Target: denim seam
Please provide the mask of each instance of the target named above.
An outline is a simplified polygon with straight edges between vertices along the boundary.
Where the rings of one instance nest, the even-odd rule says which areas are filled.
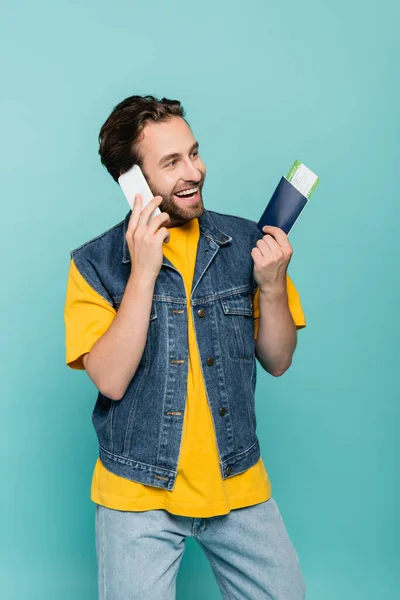
[[[237,323],[238,327],[238,332],[243,352],[243,357],[239,360],[240,368],[240,372],[241,372],[244,389],[246,388],[246,382],[248,378],[246,377],[246,373],[244,369],[244,361],[247,365],[249,360],[251,360],[254,369],[254,347],[252,356],[246,356],[246,351],[243,337],[241,329],[241,322]],[[249,422],[250,426],[252,423],[252,419],[251,408],[246,394],[246,403]]]
[[[153,299],[155,301],[164,302],[168,302],[185,305],[186,307],[186,298],[178,298],[166,295],[154,294]]]
[[[256,440],[249,448],[244,451],[240,453],[230,457],[229,459],[225,459],[222,463],[223,465],[228,462],[230,462],[234,459],[239,459],[243,456],[250,454],[250,453],[257,444],[258,440]]]
[[[237,346],[239,346],[241,352],[241,356],[237,357],[240,359],[245,357],[245,348],[242,334],[241,327],[240,319],[238,319],[236,314],[232,316],[233,328],[234,326],[234,331],[237,341]],[[242,367],[242,362],[240,362],[240,369],[243,377],[244,375]]]
[[[249,382],[249,387],[250,397],[247,397],[253,400],[250,400],[250,405],[249,409],[251,413],[251,418],[253,422],[254,430],[255,433],[257,429],[256,413],[255,408],[254,395],[252,387],[251,382],[253,379],[254,371],[256,367],[256,362],[257,361],[253,360],[252,370]]]
[[[163,401],[162,412],[164,416],[165,410],[165,405],[168,386],[169,374],[169,370],[167,371],[167,375],[165,378],[163,394]],[[166,352],[167,358],[169,361],[170,345],[170,336],[168,330],[168,323],[167,326],[167,347]],[[160,430],[160,432],[157,450],[157,460],[159,460],[160,455],[161,451],[161,447],[162,435]],[[167,321],[169,321],[169,317],[167,317]],[[178,463],[179,458],[176,463],[176,466]],[[183,428],[183,423],[182,426]]]
[[[249,425],[251,426],[253,421],[252,417],[252,413],[247,396],[246,395],[245,401],[246,399],[247,413],[248,413]],[[245,389],[246,381],[246,376],[243,365],[243,361],[240,361],[240,370],[242,375],[242,379],[244,387]]]
[[[101,450],[111,458],[114,459],[122,464],[126,464],[127,466],[131,466],[138,465],[143,466],[155,471],[162,471],[168,473],[173,472],[176,476],[176,471],[153,465],[152,465],[135,460],[124,457],[111,452],[102,446],[100,445]]]
[[[254,291],[254,287],[246,285],[232,290],[228,290],[217,294],[208,294],[207,296],[196,298],[190,297],[192,306],[195,306],[199,304],[204,304],[209,302],[213,302],[217,300],[221,300],[224,298],[228,298],[234,295],[241,293],[250,292],[250,291],[256,293],[257,287]],[[179,304],[186,304],[186,298],[178,298],[171,296],[159,294],[154,294],[153,299],[154,301],[165,302],[169,302]],[[118,304],[122,301],[122,296],[116,298],[115,303]],[[250,316],[250,312],[245,312],[246,315]]]
[[[108,416],[108,431],[110,443],[110,449],[112,453],[114,450],[114,438],[113,434],[114,428],[114,416],[116,403],[114,401],[111,405]]]
[[[135,394],[132,396],[131,405],[126,423],[126,429],[124,439],[123,452],[127,454],[127,448],[132,436],[131,429],[133,429],[133,423],[137,408],[137,400],[143,386],[145,382],[145,376],[149,369],[149,365],[146,363],[148,356],[146,355],[148,344],[147,343],[144,353],[144,371],[143,376],[141,380],[139,380],[139,384],[136,389]]]
[[[210,302],[213,302],[217,300],[221,300],[224,298],[228,298],[234,295],[249,292],[253,289],[250,285],[247,285],[236,288],[217,293],[218,294],[209,294],[203,297],[195,298],[191,297],[192,303],[193,306]]]
[[[71,251],[70,252],[71,258],[77,252],[83,248],[96,241],[100,239],[113,230],[118,228],[119,227],[124,223],[125,219],[115,225],[111,227],[107,230],[95,237],[89,240]]]
[[[115,310],[111,294],[106,290],[105,290],[109,295],[111,299],[111,301],[102,293],[97,289],[96,288],[91,281],[89,281],[87,277],[82,271],[78,265],[77,261],[73,258],[75,266],[77,270],[86,283],[91,289],[92,290],[103,299]]]

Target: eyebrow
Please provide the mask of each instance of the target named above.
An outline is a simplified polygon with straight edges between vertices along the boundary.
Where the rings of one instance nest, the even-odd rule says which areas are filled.
[[[166,155],[160,159],[159,164],[160,166],[172,160],[177,159],[181,157],[181,153],[172,153],[167,155]],[[199,142],[195,142],[191,148],[189,153],[190,155],[193,151],[198,150],[199,146]]]

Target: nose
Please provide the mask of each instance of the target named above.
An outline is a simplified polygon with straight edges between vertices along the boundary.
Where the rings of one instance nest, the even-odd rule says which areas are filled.
[[[190,161],[185,161],[183,168],[182,177],[183,180],[198,183],[201,181],[203,176],[201,170],[193,162],[189,160]]]

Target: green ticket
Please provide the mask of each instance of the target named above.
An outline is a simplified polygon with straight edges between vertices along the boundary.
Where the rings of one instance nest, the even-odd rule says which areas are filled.
[[[287,174],[286,179],[302,194],[309,199],[311,195],[317,186],[320,180],[318,176],[302,163],[300,161],[296,160]]]

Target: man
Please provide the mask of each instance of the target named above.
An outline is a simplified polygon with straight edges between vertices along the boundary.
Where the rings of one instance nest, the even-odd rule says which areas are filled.
[[[133,95],[116,106],[100,131],[100,159],[115,180],[135,163],[140,166],[156,198],[143,210],[139,196],[124,221],[72,252],[65,309],[67,364],[72,368],[85,369],[99,391],[92,418],[101,447],[92,482],[92,498],[96,505],[96,530],[100,600],[169,600],[175,597],[175,582],[187,535],[195,537],[207,555],[224,598],[246,600],[299,600],[304,598],[304,585],[297,556],[271,493],[270,483],[259,453],[254,406],[256,359],[272,376],[280,376],[290,367],[297,340],[296,329],[306,326],[299,296],[286,271],[293,251],[284,231],[268,226],[261,235],[253,221],[204,210],[202,191],[206,174],[197,143],[179,102]],[[162,214],[150,219],[157,205]]]

